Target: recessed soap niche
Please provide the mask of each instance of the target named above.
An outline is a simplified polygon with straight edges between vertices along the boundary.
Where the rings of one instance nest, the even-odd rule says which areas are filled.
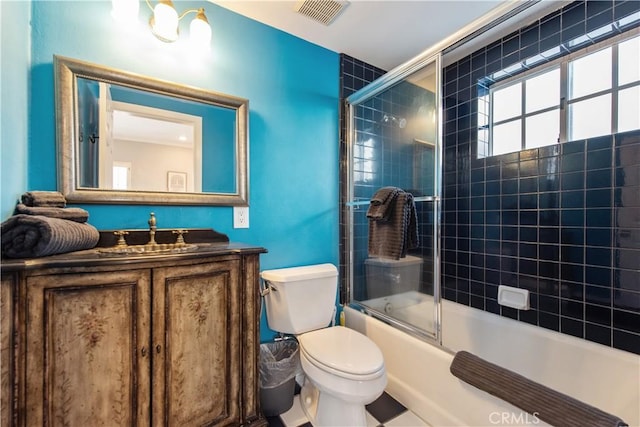
[[[501,305],[521,310],[530,310],[529,299],[529,291],[525,289],[516,288],[504,285],[500,285],[498,288],[498,303]]]

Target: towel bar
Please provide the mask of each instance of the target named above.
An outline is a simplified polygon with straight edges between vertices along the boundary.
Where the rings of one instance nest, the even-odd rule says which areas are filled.
[[[436,201],[440,199],[440,197],[436,196],[423,196],[419,197],[414,197],[413,200],[415,202]],[[364,205],[368,205],[370,204],[370,200],[359,200],[357,201],[347,202],[344,204],[348,207],[360,206]]]

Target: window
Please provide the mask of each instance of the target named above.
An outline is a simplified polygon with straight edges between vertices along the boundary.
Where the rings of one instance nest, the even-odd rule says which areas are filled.
[[[492,120],[491,137],[494,155],[517,151],[524,149],[538,147],[558,142],[559,128],[560,93],[560,69],[557,67],[542,73],[500,88],[493,90],[490,104],[492,108],[491,115]]]
[[[127,190],[131,189],[131,162],[120,162],[114,161],[112,171],[113,175],[112,188],[115,190]]]
[[[618,44],[618,84],[621,88],[618,93],[618,102],[617,106],[618,116],[618,133],[640,128],[640,86],[638,83],[640,80],[640,37],[636,37]]]
[[[374,182],[373,181],[375,173],[376,159],[376,143],[373,138],[369,137],[365,141],[359,142],[354,145],[353,162],[353,178],[355,183],[362,184]]]
[[[478,157],[501,154],[550,145],[563,142],[640,129],[640,35],[629,38],[622,35],[566,56],[550,63],[489,86],[478,99]]]
[[[612,76],[612,46],[603,49],[568,62],[568,94],[567,98],[568,128],[567,140],[575,140],[614,133],[611,128],[611,116],[612,110],[611,106],[613,81]]]

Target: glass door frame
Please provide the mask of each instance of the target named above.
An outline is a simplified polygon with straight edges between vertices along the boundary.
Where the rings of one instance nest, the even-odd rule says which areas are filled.
[[[442,53],[438,51],[421,57],[417,60],[401,66],[348,97],[345,101],[346,121],[347,185],[345,206],[341,207],[345,212],[345,228],[348,234],[345,239],[347,284],[346,289],[346,304],[361,310],[419,338],[441,344],[441,258],[440,249],[441,235],[440,228],[441,220],[442,162],[443,158],[442,139]],[[370,310],[352,299],[354,279],[353,269],[354,207],[364,203],[354,199],[353,158],[353,149],[356,138],[355,113],[355,107],[363,103],[429,66],[435,66],[435,90],[436,134],[434,160],[434,195],[428,199],[433,200],[433,300],[433,331],[427,331],[399,321],[392,317],[379,312]]]

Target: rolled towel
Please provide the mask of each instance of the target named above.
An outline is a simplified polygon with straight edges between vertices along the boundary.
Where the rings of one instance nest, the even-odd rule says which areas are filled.
[[[24,193],[21,197],[22,203],[27,206],[36,207],[55,207],[64,208],[66,205],[66,200],[63,194],[57,191],[31,191]]]
[[[58,218],[82,223],[87,222],[89,215],[88,211],[81,208],[69,208],[47,207],[30,207],[21,203],[16,206],[16,214],[39,215],[54,218]]]
[[[3,256],[11,258],[24,258],[39,257],[93,248],[99,240],[99,231],[90,224],[43,216],[18,214],[11,217],[1,224],[0,228],[1,240],[1,247]]]
[[[482,359],[465,351],[458,351],[455,356],[450,366],[450,373],[469,384],[492,395],[504,400],[544,421],[553,426],[572,427],[620,427],[628,425],[618,417],[603,411],[590,405],[538,383],[516,373]]]

